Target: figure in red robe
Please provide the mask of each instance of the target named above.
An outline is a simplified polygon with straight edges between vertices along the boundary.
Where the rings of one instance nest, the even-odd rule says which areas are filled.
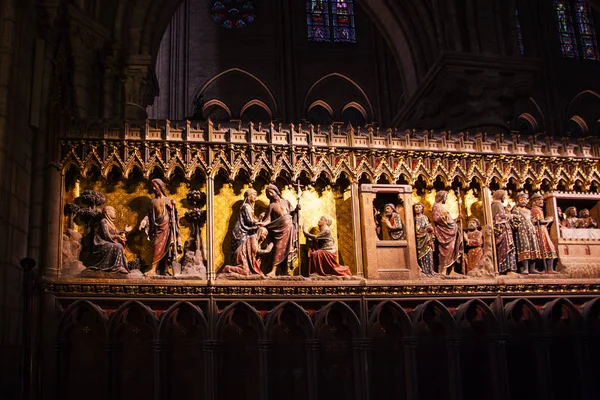
[[[305,226],[303,230],[306,238],[314,243],[315,248],[309,251],[309,275],[332,276],[351,276],[350,268],[339,264],[337,258],[337,247],[335,241],[331,232],[330,227],[333,221],[332,217],[325,215],[320,218],[318,224],[319,234],[310,234]]]

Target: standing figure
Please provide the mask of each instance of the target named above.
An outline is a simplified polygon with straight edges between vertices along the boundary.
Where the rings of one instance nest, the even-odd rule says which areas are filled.
[[[424,213],[424,207],[422,203],[415,203],[413,206],[414,211],[416,243],[418,262],[422,272],[427,275],[433,275],[434,271],[434,258],[433,254],[435,238],[433,234],[434,230],[428,218]]]
[[[402,240],[406,238],[405,230],[404,225],[400,216],[396,211],[395,206],[391,203],[389,203],[384,206],[384,212],[382,216],[381,221],[382,240]]]
[[[262,245],[268,234],[267,228],[259,227],[255,233],[246,237],[246,239],[239,245],[234,253],[233,262],[234,265],[230,266],[224,266],[221,272],[222,274],[235,273],[242,275],[263,275],[260,267],[261,263],[261,256],[269,253],[273,248],[273,243],[271,243],[263,250]]]
[[[532,195],[531,200],[532,203],[531,214],[532,221],[535,227],[541,251],[541,257],[544,263],[544,268],[547,273],[556,273],[554,266],[554,259],[557,258],[557,253],[548,231],[548,225],[553,222],[553,217],[544,217],[543,204],[543,197],[540,193]]]
[[[182,250],[179,235],[178,214],[175,201],[167,196],[166,186],[162,180],[157,178],[152,180],[152,187],[155,194],[155,198],[151,200],[148,214],[141,222],[139,228],[147,233],[148,237],[153,243],[153,258],[150,270],[145,273],[146,275],[167,274],[169,269],[177,259]]]
[[[271,275],[288,275],[292,263],[296,256],[297,246],[297,222],[294,217],[299,209],[299,205],[294,209],[289,201],[283,198],[278,188],[275,185],[271,184],[266,187],[266,194],[270,201],[270,205],[268,211],[268,216],[264,226],[269,232],[269,242],[274,244],[273,250],[263,258],[262,270]]]
[[[337,247],[335,241],[331,232],[330,227],[333,221],[331,216],[325,215],[320,218],[318,224],[319,234],[311,234],[304,225],[303,232],[306,238],[313,242],[314,249],[309,250],[309,275],[315,274],[322,276],[351,276],[350,268],[339,264],[337,258]]]
[[[232,252],[235,253],[239,246],[243,244],[248,237],[256,232],[264,216],[264,212],[257,218],[254,213],[254,209],[257,196],[257,191],[251,188],[245,191],[244,196],[244,201],[240,209],[239,216],[233,228],[231,246],[232,244]]]
[[[434,204],[432,210],[432,217],[435,227],[435,234],[438,245],[438,255],[439,259],[438,270],[440,274],[446,275],[447,270],[451,268],[451,273],[454,273],[453,266],[461,258],[460,250],[462,243],[462,235],[459,235],[459,228],[457,221],[463,220],[460,214],[456,220],[451,217],[445,206],[448,195],[446,191],[439,191],[436,195]]]
[[[565,211],[565,217],[563,221],[561,223],[562,226],[566,228],[576,228],[578,223],[577,212],[577,208],[573,206],[569,206]]]
[[[515,238],[517,254],[517,259],[521,266],[520,273],[525,275],[530,274],[541,274],[535,268],[535,261],[542,258],[539,242],[535,228],[532,222],[531,211],[526,207],[530,198],[527,193],[519,193],[515,200],[516,204],[512,211],[514,221],[516,226],[515,233]]]
[[[102,212],[102,219],[96,229],[94,240],[94,246],[93,255],[96,263],[89,268],[107,272],[112,272],[128,274],[127,263],[125,255],[124,247],[126,243],[126,233],[132,230],[128,225],[123,232],[118,231],[115,225],[116,212],[114,208],[110,206],[105,206]]]
[[[516,252],[513,237],[513,230],[511,222],[512,218],[512,214],[507,213],[504,204],[507,197],[505,190],[496,190],[492,196],[493,200],[491,206],[492,216],[494,223],[494,239],[496,247],[496,255],[498,263],[498,270],[500,274],[512,275],[516,274]]]
[[[595,219],[590,216],[590,211],[587,209],[582,209],[579,214],[579,218],[577,222],[577,228],[589,229],[590,228],[597,228],[598,224],[595,220]]]
[[[483,235],[481,231],[481,224],[477,218],[472,218],[468,221],[467,232],[464,233],[464,237],[466,253],[466,257],[465,262],[466,266],[465,274],[477,268],[483,255]]]

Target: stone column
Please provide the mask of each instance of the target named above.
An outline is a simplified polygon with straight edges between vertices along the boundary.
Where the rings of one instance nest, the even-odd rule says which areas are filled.
[[[53,344],[54,353],[56,357],[56,366],[55,364],[56,372],[55,374],[56,378],[56,392],[57,398],[66,398],[67,396],[68,361],[68,342],[61,340],[56,340]],[[24,390],[22,399],[28,399],[28,394],[26,397],[26,393]],[[25,380],[22,385],[26,385]]]
[[[416,350],[418,343],[418,338],[412,337],[403,337],[401,341],[403,346],[405,369],[405,384],[406,386],[407,400],[418,400],[418,375],[416,357]]]
[[[206,238],[207,246],[206,250],[207,252],[206,256],[207,260],[207,278],[209,282],[214,281],[215,277],[214,254],[214,245],[213,241],[214,235],[214,195],[215,197],[214,178],[212,175],[208,175],[207,180],[207,184],[206,191],[207,189],[206,220]]]
[[[22,325],[21,333],[22,343],[22,391],[23,399],[27,400],[32,397],[31,394],[35,393],[34,382],[32,379],[33,375],[34,362],[33,357],[33,344],[32,340],[34,327],[33,314],[34,316],[33,303],[34,305],[33,290],[34,286],[33,269],[36,264],[35,260],[28,258],[24,258],[20,260],[20,264],[23,270],[22,290],[23,300]]]
[[[308,396],[308,400],[316,400],[318,397],[318,359],[319,339],[307,339],[305,342],[305,346],[307,365]]]
[[[154,400],[160,400],[165,398],[164,391],[165,387],[162,382],[166,381],[166,375],[164,359],[164,351],[166,347],[165,341],[161,340],[153,340],[152,343],[153,354],[154,364]]]
[[[450,336],[446,338],[446,344],[448,361],[450,394],[452,400],[462,400],[462,383],[461,374],[460,351],[460,343],[461,341],[460,337],[454,336]]]
[[[363,248],[362,241],[362,233],[360,215],[359,190],[358,181],[351,182],[351,202],[352,221],[354,232],[354,243],[356,266],[356,275],[363,277],[364,273],[363,255],[362,252]]]
[[[269,390],[269,359],[271,347],[271,340],[258,340],[259,362],[260,383],[259,381],[260,398],[264,400],[270,399],[268,394]]]
[[[119,343],[113,340],[109,340],[105,343],[106,361],[106,365],[107,389],[109,399],[113,399],[117,398],[117,389],[118,391],[117,382],[117,356],[119,348]]]
[[[202,342],[202,348],[204,355],[205,377],[204,398],[208,400],[213,400],[217,398],[216,394],[217,372],[218,363],[216,353],[221,349],[222,342],[213,340],[206,340]]]
[[[365,400],[369,399],[369,387],[368,382],[369,382],[367,361],[367,354],[371,346],[371,339],[365,338],[358,338],[353,341],[353,347],[355,370],[356,377],[355,378],[355,398]]]
[[[63,202],[62,183],[63,178],[56,163],[47,165],[47,172],[46,191],[44,195],[46,199],[46,218],[47,222],[45,235],[45,254],[44,261],[42,265],[42,274],[47,277],[55,278],[59,277],[60,269],[61,240],[62,236],[61,231],[62,207]]]
[[[551,383],[550,378],[550,362],[549,345],[552,339],[551,335],[544,333],[533,335],[537,362],[537,380],[539,400],[548,400],[552,399],[552,395],[550,393],[550,387]]]
[[[510,400],[510,388],[508,376],[508,370],[506,356],[506,345],[507,335],[501,334],[489,336],[489,345],[488,345],[491,357],[492,380],[493,390],[496,400]]]

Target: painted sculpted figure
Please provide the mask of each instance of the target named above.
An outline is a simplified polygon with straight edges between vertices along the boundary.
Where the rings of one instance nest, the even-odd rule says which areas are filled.
[[[151,200],[148,215],[140,222],[139,230],[145,230],[149,238],[153,243],[153,258],[150,270],[146,272],[146,275],[155,275],[158,273],[166,274],[181,252],[181,246],[179,234],[178,214],[175,201],[167,196],[166,184],[160,179],[152,179],[152,187],[155,194],[155,198]]]
[[[439,191],[436,195],[434,204],[432,210],[432,217],[435,227],[435,234],[438,245],[438,253],[439,259],[438,272],[445,275],[449,268],[453,272],[453,265],[461,258],[460,249],[462,245],[462,235],[459,235],[459,226],[457,222],[463,218],[460,214],[455,221],[450,215],[445,206],[448,195],[446,191]]]
[[[126,243],[126,233],[132,230],[128,225],[123,232],[118,231],[115,225],[116,212],[114,208],[110,206],[105,206],[102,212],[102,218],[94,236],[94,248],[93,255],[96,263],[89,268],[109,272],[114,272],[126,274],[129,272],[127,268],[127,261],[125,255],[124,247]]]
[[[339,264],[337,258],[337,247],[330,228],[333,221],[331,216],[325,215],[320,218],[318,224],[319,234],[311,234],[304,225],[303,231],[306,238],[313,242],[313,246],[309,253],[309,275],[314,274],[324,276],[351,276],[350,268]]]
[[[535,261],[542,258],[539,242],[535,228],[532,222],[531,210],[526,207],[529,201],[529,197],[527,193],[520,193],[515,197],[516,205],[512,211],[515,223],[515,241],[517,253],[517,259],[521,266],[521,274],[539,274],[540,272],[535,269]]]
[[[423,273],[427,275],[433,275],[434,271],[434,254],[433,256],[435,237],[433,234],[434,230],[428,218],[424,213],[424,207],[422,203],[416,203],[413,207],[414,211],[415,227],[417,253],[418,263]]]
[[[240,245],[242,245],[250,235],[254,234],[261,225],[260,221],[264,218],[264,212],[257,218],[254,213],[255,204],[257,196],[256,190],[252,189],[247,189],[244,194],[244,200],[239,213],[239,217],[234,226],[232,234],[232,252],[235,253]]]
[[[230,265],[225,266],[221,272],[225,274],[230,273],[236,273],[242,275],[263,275],[260,267],[261,265],[261,256],[269,253],[273,248],[274,244],[270,243],[265,249],[261,247],[269,232],[263,227],[259,227],[255,233],[250,235],[239,245],[234,253],[233,260],[233,265],[229,266]]]
[[[270,201],[267,219],[264,226],[268,229],[269,235],[268,241],[274,244],[273,250],[263,258],[263,271],[271,275],[287,275],[297,252],[297,221],[295,217],[300,206],[293,208],[290,202],[282,197],[280,190],[273,184],[267,186],[266,193]]]
[[[494,236],[496,248],[496,254],[498,262],[498,270],[500,274],[516,274],[516,251],[513,238],[513,230],[511,222],[513,216],[506,212],[505,203],[507,196],[505,190],[496,190],[492,196],[493,200],[491,206],[492,216],[494,223]]]
[[[598,224],[595,219],[590,216],[590,211],[587,209],[582,209],[579,214],[579,218],[577,222],[577,228],[587,229],[592,228],[598,228]]]
[[[577,215],[577,211],[576,207],[572,206],[569,206],[565,211],[565,217],[561,223],[562,226],[566,228],[577,228],[578,220]]]
[[[405,230],[404,225],[400,216],[396,211],[396,208],[393,204],[389,203],[384,206],[384,212],[381,219],[381,224],[382,240],[401,240],[406,238]]]
[[[464,237],[466,253],[465,265],[466,273],[477,268],[483,255],[483,235],[481,231],[481,224],[477,218],[471,218],[468,223],[467,228],[467,232],[464,233]]]
[[[543,202],[543,196],[540,194],[534,194],[531,198],[532,205],[531,212],[531,218],[536,230],[541,252],[541,256],[544,264],[544,268],[547,273],[557,273],[554,269],[554,259],[557,258],[557,253],[554,245],[551,240],[548,230],[548,225],[553,222],[553,217],[544,217]]]

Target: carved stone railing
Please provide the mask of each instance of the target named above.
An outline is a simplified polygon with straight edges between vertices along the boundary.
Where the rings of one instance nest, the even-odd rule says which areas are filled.
[[[428,186],[439,178],[448,186],[455,178],[467,185],[473,178],[488,187],[493,181],[502,188],[512,180],[519,188],[527,183],[535,190],[590,191],[594,185],[600,185],[600,144],[593,142],[529,138],[525,140],[517,134],[509,135],[461,132],[457,133],[428,131],[380,129],[372,126],[361,128],[330,126],[327,131],[319,127],[288,124],[244,124],[234,121],[221,124],[147,120],[140,125],[127,122],[91,124],[81,128],[72,128],[62,140],[61,168],[76,166],[84,176],[93,164],[106,176],[113,167],[120,168],[126,177],[135,166],[148,177],[155,168],[161,169],[167,178],[180,169],[188,179],[199,169],[205,174],[214,176],[220,171],[233,180],[241,170],[246,170],[251,178],[266,173],[273,180],[283,174],[293,180],[304,174],[313,180],[323,175],[333,182],[343,174],[353,181],[415,183],[421,176]]]

